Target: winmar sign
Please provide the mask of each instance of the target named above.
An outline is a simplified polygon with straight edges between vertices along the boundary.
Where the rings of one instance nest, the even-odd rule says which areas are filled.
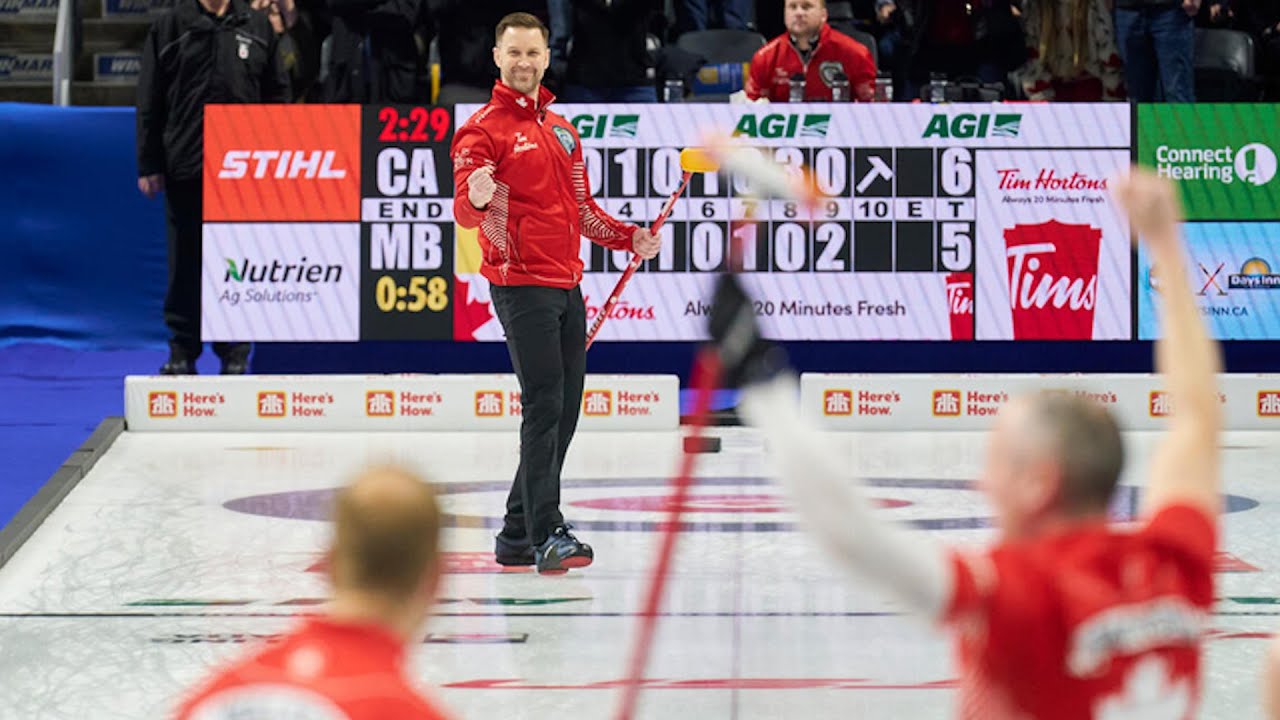
[[[944,114],[933,114],[922,135],[923,138],[959,138],[963,139],[978,138],[1017,138],[1020,132],[1021,114],[973,114],[964,113],[951,116]]]
[[[596,115],[583,114],[572,118],[571,123],[583,139],[602,139],[606,137],[615,138],[635,138],[637,134],[640,116],[636,114],[628,114],[610,115],[606,114]]]
[[[756,138],[826,138],[830,125],[831,114],[814,114],[794,115],[770,114],[758,117],[747,113],[740,118],[732,134],[736,137],[742,136]]]

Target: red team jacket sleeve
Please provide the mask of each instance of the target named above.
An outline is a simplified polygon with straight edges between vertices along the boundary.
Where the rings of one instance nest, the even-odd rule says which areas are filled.
[[[486,131],[475,123],[467,123],[455,136],[452,149],[455,191],[454,216],[459,225],[465,228],[477,228],[485,216],[485,210],[477,209],[472,205],[468,196],[469,188],[467,180],[473,171],[486,165],[496,165],[496,152],[491,139]]]
[[[748,99],[756,100],[762,97],[768,97],[769,91],[768,79],[773,69],[766,55],[767,46],[755,53],[750,63],[744,89]]]
[[[579,139],[574,148],[572,171],[575,198],[579,213],[582,235],[597,244],[615,250],[632,250],[632,237],[638,226],[617,220],[603,211],[592,198],[586,177],[586,172]]]
[[[857,100],[866,102],[873,100],[876,75],[876,67],[869,51],[859,43],[853,41],[843,62],[845,71],[849,78],[850,85]]]
[[[1176,562],[1182,573],[1192,601],[1206,607],[1211,605],[1213,600],[1213,567],[1217,544],[1215,520],[1199,509],[1188,505],[1175,504],[1161,509],[1148,522],[1143,532],[1151,542],[1166,550]]]

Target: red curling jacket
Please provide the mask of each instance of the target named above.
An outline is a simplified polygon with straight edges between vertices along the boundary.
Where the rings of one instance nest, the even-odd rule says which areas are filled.
[[[803,62],[800,55],[785,32],[771,41],[755,53],[750,64],[750,71],[745,87],[746,95],[753,100],[764,97],[773,102],[787,102],[789,98],[789,80],[793,74],[802,74],[805,78],[805,101],[832,101],[831,85],[836,71],[842,70],[848,78],[852,99],[869,102],[873,97],[876,74],[875,64],[870,52],[864,45],[824,23],[819,33],[818,41],[807,63]]]
[[[616,220],[602,211],[591,197],[578,133],[563,117],[547,109],[555,95],[541,87],[537,103],[497,81],[490,102],[468,119],[455,135],[452,146],[455,185],[454,218],[464,228],[479,228],[478,238],[483,254],[481,274],[497,286],[532,285],[569,289],[578,285],[584,272],[579,247],[582,236],[611,249],[630,250],[636,226]],[[470,202],[468,179],[473,171],[486,165],[494,165],[495,195],[484,209],[476,209]]]

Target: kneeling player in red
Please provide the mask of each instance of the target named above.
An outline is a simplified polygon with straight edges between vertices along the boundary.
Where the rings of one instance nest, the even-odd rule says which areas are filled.
[[[376,468],[365,472],[353,484],[339,492],[335,506],[335,537],[328,560],[335,598],[322,615],[309,619],[283,639],[230,666],[194,692],[178,709],[177,720],[266,720],[285,717],[319,720],[382,720],[386,718],[445,719],[447,715],[416,692],[404,672],[406,647],[420,638],[420,630],[433,603],[438,576],[439,509],[432,489],[412,474],[397,468]]]
[[[711,330],[730,380],[744,385],[741,411],[764,432],[797,509],[846,567],[881,584],[911,609],[941,624],[955,637],[961,671],[958,715],[976,720],[1100,720],[1123,717],[1192,718],[1201,696],[1200,652],[1202,627],[1213,602],[1212,566],[1220,507],[1217,442],[1221,421],[1216,386],[1219,357],[1192,296],[1178,234],[1179,212],[1174,188],[1166,181],[1137,170],[1116,186],[1116,197],[1161,270],[1162,326],[1155,357],[1177,411],[1150,463],[1142,516],[1132,529],[1109,526],[1107,511],[1123,462],[1122,442],[1116,424],[1101,406],[1066,394],[1045,394],[1017,399],[1005,407],[992,430],[980,487],[994,509],[999,536],[985,552],[958,551],[934,544],[929,536],[886,523],[798,414],[794,376],[781,372],[780,352],[760,338],[750,302],[731,276],[722,279],[711,315]]]

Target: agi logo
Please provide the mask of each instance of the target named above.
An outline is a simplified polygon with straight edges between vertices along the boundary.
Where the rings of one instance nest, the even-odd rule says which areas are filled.
[[[732,134],[734,137],[771,138],[825,138],[829,131],[831,114],[815,114],[793,115],[771,114],[760,117],[747,114],[740,118]]]
[[[587,416],[599,417],[611,415],[613,410],[613,403],[612,392],[608,390],[589,390],[584,393],[583,406],[583,414]]]
[[[178,406],[177,393],[170,391],[151,391],[148,396],[148,416],[154,418],[172,418],[177,416]]]
[[[635,138],[638,132],[640,116],[636,114],[600,115],[588,115],[584,114],[573,117],[571,123],[583,139],[622,138]]]
[[[980,138],[1015,138],[1019,136],[1022,114],[985,114],[979,115],[964,113],[953,116],[941,113],[933,115],[922,134],[922,138],[957,138],[961,139]]]

